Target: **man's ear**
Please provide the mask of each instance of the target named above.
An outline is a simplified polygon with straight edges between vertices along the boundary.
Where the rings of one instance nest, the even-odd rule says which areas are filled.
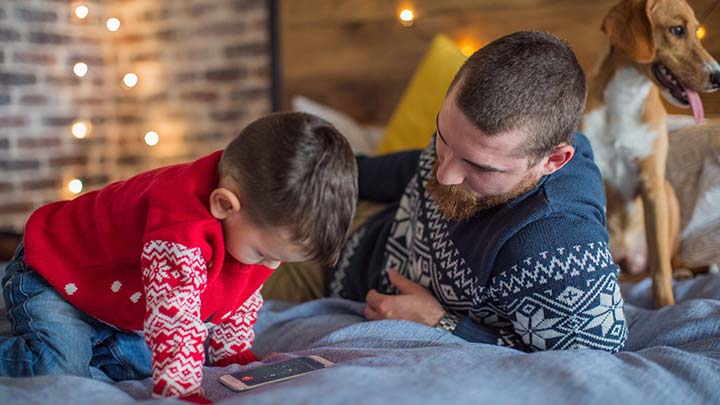
[[[576,149],[572,146],[567,144],[563,144],[556,147],[554,151],[546,158],[542,168],[543,172],[541,173],[544,175],[548,175],[553,173],[560,169],[564,166],[571,160],[574,155]]]
[[[219,220],[222,220],[228,217],[229,215],[239,211],[241,207],[240,199],[231,191],[229,189],[220,187],[211,192],[209,204],[212,216]]]

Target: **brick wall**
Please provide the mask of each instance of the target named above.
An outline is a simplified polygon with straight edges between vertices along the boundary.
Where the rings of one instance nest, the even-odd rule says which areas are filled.
[[[221,148],[248,122],[270,111],[270,66],[267,1],[261,0],[87,0],[81,2],[65,0],[4,0],[0,5],[0,230],[21,231],[30,212],[44,203],[75,196],[68,189],[68,181],[77,178],[83,182],[85,192],[148,169],[189,160]],[[86,139],[72,137],[71,127],[77,121],[87,122],[91,129]],[[138,76],[137,86],[128,89],[122,82],[123,76],[130,71]],[[148,146],[144,139],[147,131],[156,131],[160,140],[156,146]],[[104,26],[110,16],[121,20],[119,31],[111,32]],[[78,78],[72,68],[78,61],[88,65],[87,75]],[[74,8],[79,4],[87,5],[90,14],[84,19],[76,18]]]

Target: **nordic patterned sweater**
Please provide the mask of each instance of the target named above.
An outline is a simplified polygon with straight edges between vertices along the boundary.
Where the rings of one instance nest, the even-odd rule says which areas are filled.
[[[81,310],[101,321],[127,331],[142,331],[152,355],[153,391],[155,396],[185,397],[202,394],[202,367],[205,362],[204,343],[209,334],[207,356],[211,365],[244,364],[258,360],[250,350],[254,338],[253,325],[262,302],[259,289],[272,270],[264,266],[240,264],[226,253],[220,222],[209,214],[209,195],[218,182],[218,163],[221,155],[219,151],[193,162],[149,171],[69,201],[57,202],[41,207],[32,214],[27,224],[24,240],[28,265],[44,277],[62,296]]]
[[[576,134],[574,142],[576,153],[566,166],[551,175],[543,177],[535,188],[502,206],[484,210],[466,222],[446,221],[424,188],[435,159],[434,137],[428,149],[376,157],[358,157],[360,198],[392,205],[369,220],[351,236],[337,267],[331,270],[328,281],[331,294],[362,301],[370,287],[388,293],[396,293],[387,276],[387,270],[393,268],[405,276],[431,290],[447,311],[456,317],[458,322],[454,333],[468,340],[509,346],[526,351],[584,348],[598,349],[614,352],[623,349],[627,332],[622,299],[617,281],[619,269],[610,256],[605,221],[605,197],[601,176],[594,162],[590,144],[582,134]]]

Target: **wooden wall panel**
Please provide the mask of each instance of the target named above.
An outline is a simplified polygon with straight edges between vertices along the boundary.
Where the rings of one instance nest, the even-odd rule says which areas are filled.
[[[600,28],[603,17],[618,0],[417,0],[411,1],[371,0],[281,0],[280,20],[282,77],[285,103],[294,95],[302,94],[348,113],[362,122],[385,125],[434,33],[443,33],[460,42],[469,41],[477,47],[503,35],[520,30],[541,30],[551,32],[569,41],[586,71],[590,74],[607,48],[607,41]],[[703,42],[714,56],[720,57],[720,8],[713,12],[707,22],[709,35]],[[397,18],[398,10],[409,4],[416,12],[415,25],[409,29],[400,25]],[[720,116],[720,92],[712,95],[703,95],[708,116]],[[715,0],[696,0],[690,2],[699,17]]]

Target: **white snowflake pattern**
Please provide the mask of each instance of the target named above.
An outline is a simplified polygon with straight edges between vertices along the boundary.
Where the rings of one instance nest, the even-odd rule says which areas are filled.
[[[536,349],[542,350],[546,350],[546,340],[562,336],[563,334],[553,328],[562,318],[550,318],[546,319],[543,308],[541,308],[529,317],[519,312],[516,313],[516,320],[512,320],[516,333],[522,337],[524,343]]]
[[[130,296],[130,300],[134,303],[137,303],[140,299],[142,295],[140,292],[136,292]]]
[[[118,280],[117,280],[111,284],[111,290],[115,293],[117,293],[120,289],[122,287],[122,283]]]
[[[72,295],[76,293],[78,289],[76,285],[73,283],[69,283],[64,287],[65,291],[68,295]]]
[[[605,293],[600,293],[600,304],[584,313],[593,317],[592,321],[585,327],[586,330],[591,329],[600,325],[604,337],[616,322],[625,320],[623,309],[623,302],[620,291],[620,288],[615,283],[612,295]]]

